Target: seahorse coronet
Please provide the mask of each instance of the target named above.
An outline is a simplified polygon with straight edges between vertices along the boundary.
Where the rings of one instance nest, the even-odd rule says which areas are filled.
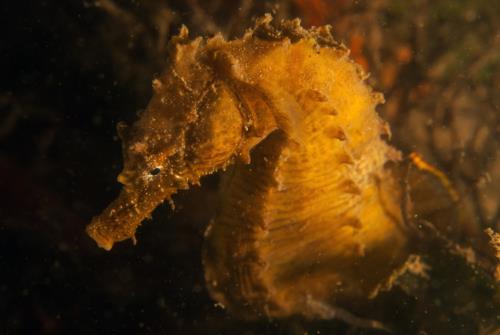
[[[364,82],[366,75],[360,66],[350,59],[348,49],[334,40],[330,26],[305,29],[297,19],[275,23],[270,15],[265,15],[241,39],[226,40],[221,36],[191,39],[185,26],[170,44],[170,61],[165,71],[153,81],[153,95],[147,109],[131,127],[120,127],[125,163],[119,179],[125,186],[118,198],[88,226],[87,232],[102,247],[109,250],[115,242],[134,237],[137,227],[160,204],[180,189],[186,189],[199,182],[202,176],[226,169],[220,189],[221,207],[207,229],[203,259],[208,289],[212,297],[234,314],[244,318],[281,317],[297,314],[313,318],[332,317],[336,305],[350,308],[376,294],[376,290],[407,257],[407,238],[402,228],[401,190],[389,167],[400,159],[400,153],[380,137],[390,134],[390,129],[374,110],[384,97],[374,91]]]

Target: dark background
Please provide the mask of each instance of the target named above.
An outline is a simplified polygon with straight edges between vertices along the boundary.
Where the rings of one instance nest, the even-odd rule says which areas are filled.
[[[393,126],[393,143],[407,153],[416,151],[448,174],[463,196],[459,241],[481,251],[489,248],[482,232],[487,226],[500,231],[500,92],[500,5],[494,1],[333,1],[311,0],[267,1],[117,1],[6,1],[1,4],[0,77],[0,334],[233,334],[378,333],[353,329],[337,321],[307,322],[298,318],[276,321],[242,322],[232,318],[209,298],[204,286],[200,254],[204,229],[215,207],[218,176],[207,177],[199,188],[177,195],[175,211],[163,205],[139,231],[137,247],[128,242],[117,244],[111,253],[100,250],[84,232],[84,226],[112,200],[120,188],[115,179],[121,168],[121,148],[114,128],[119,121],[134,121],[137,112],[146,106],[151,93],[151,80],[164,66],[167,40],[185,23],[193,36],[223,32],[226,37],[238,36],[252,24],[252,17],[271,11],[278,18],[301,17],[305,26],[332,23],[337,37],[351,48],[353,57],[371,73],[370,83],[385,94],[387,102],[379,111]],[[449,289],[451,293],[441,299],[418,302],[418,297],[397,292],[378,312],[402,334],[499,334],[499,290],[474,276],[474,271],[448,255],[442,255],[442,263],[433,264],[438,278],[425,288],[427,295]]]

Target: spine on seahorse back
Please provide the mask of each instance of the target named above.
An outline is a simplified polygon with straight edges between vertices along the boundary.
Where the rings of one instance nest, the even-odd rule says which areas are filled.
[[[363,299],[376,294],[378,288],[406,258],[405,238],[401,228],[400,195],[399,186],[385,166],[388,162],[398,160],[400,154],[381,139],[381,135],[387,134],[388,128],[375,112],[375,107],[383,99],[364,84],[362,71],[348,58],[345,48],[320,48],[314,36],[292,43],[286,38],[247,69],[247,79],[262,95],[268,109],[276,115],[282,126],[254,149],[250,165],[237,164],[227,176],[222,191],[222,211],[207,230],[205,261],[207,283],[214,297],[239,315],[250,317],[264,313],[270,316],[297,314],[318,316],[319,310],[304,308],[309,298],[324,303],[341,302],[348,305],[350,300]]]

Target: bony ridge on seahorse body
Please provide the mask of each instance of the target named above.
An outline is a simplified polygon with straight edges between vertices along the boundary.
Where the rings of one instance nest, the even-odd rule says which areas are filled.
[[[349,58],[347,49],[333,40],[329,26],[306,30],[295,20],[272,24],[269,14],[257,20],[256,25],[240,39],[226,41],[220,36],[190,40],[185,26],[171,42],[170,64],[160,77],[153,81],[154,94],[145,112],[131,127],[119,124],[118,131],[123,143],[124,168],[118,179],[124,186],[118,198],[87,226],[87,232],[101,247],[110,250],[115,242],[134,238],[137,227],[160,204],[181,189],[187,189],[205,175],[227,168],[221,187],[221,209],[207,230],[203,259],[207,286],[213,298],[236,314],[246,318],[263,316],[278,317],[299,314],[309,317],[330,317],[336,313],[324,306],[347,306],[375,295],[379,287],[408,256],[407,237],[402,227],[401,190],[389,167],[400,160],[400,153],[380,138],[390,130],[374,109],[384,99],[364,83],[364,72]]]

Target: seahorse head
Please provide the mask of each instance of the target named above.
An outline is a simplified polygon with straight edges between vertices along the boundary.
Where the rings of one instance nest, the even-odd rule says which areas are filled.
[[[122,141],[123,159],[123,169],[117,179],[124,186],[119,196],[101,215],[97,216],[87,228],[87,232],[102,247],[109,250],[115,242],[134,237],[137,226],[164,200],[168,200],[178,190],[199,182],[200,177],[227,165],[240,147],[244,125],[238,104],[231,90],[221,77],[231,68],[230,61],[217,51],[217,42],[221,38],[213,38],[214,47],[208,48],[204,39],[187,40],[187,28],[182,28],[180,34],[172,39],[169,64],[164,72],[152,81],[153,95],[148,105],[136,122],[129,126],[120,122],[117,127],[118,135]]]

